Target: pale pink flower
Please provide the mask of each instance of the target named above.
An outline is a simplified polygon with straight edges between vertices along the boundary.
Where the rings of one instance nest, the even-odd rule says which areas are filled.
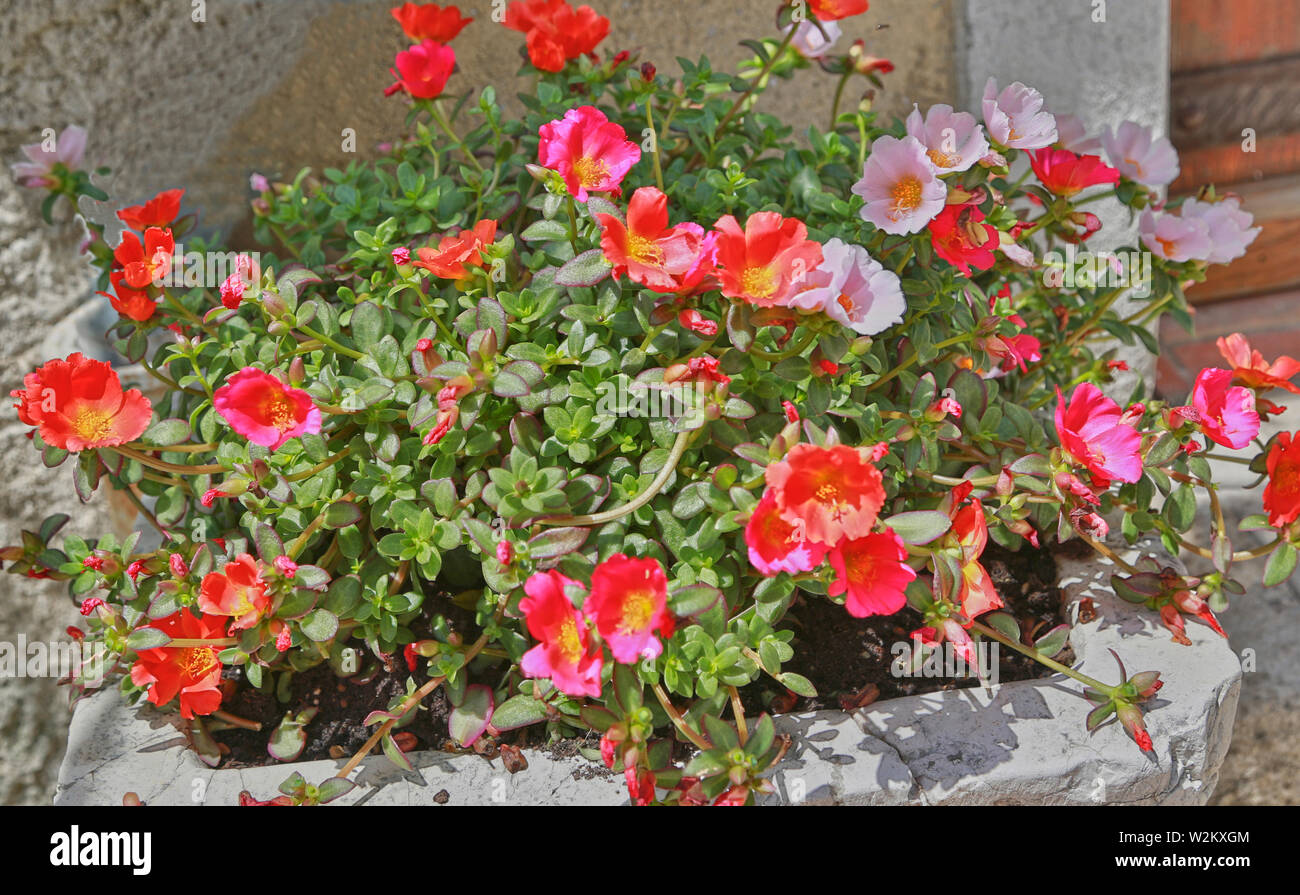
[[[1069,114],[1055,114],[1058,136],[1057,145],[1064,149],[1080,155],[1099,155],[1102,149],[1101,139],[1097,136],[1088,136],[1084,122],[1077,116]]]
[[[836,321],[862,335],[875,335],[902,321],[906,305],[898,277],[871,257],[864,247],[848,244],[837,238],[832,238],[823,247],[823,262],[805,276],[804,283],[809,286],[789,299],[789,305],[806,310],[823,312]]]
[[[1260,232],[1261,227],[1251,227],[1253,216],[1240,208],[1240,200],[1233,195],[1213,203],[1200,201],[1194,198],[1187,199],[1180,208],[1180,216],[1186,220],[1201,220],[1207,225],[1211,246],[1208,256],[1204,259],[1211,263],[1226,264],[1242,256]]]
[[[978,124],[974,116],[965,112],[955,112],[950,105],[934,104],[923,116],[916,104],[906,120],[907,135],[924,143],[929,158],[940,174],[966,171],[989,152],[989,145],[982,126]]]
[[[1038,91],[1019,82],[1014,82],[999,92],[995,78],[990,78],[986,84],[982,104],[984,123],[994,141],[1006,147],[1027,150],[1041,148],[1056,142],[1058,135],[1054,116],[1043,108],[1044,99]]]
[[[796,29],[791,45],[802,57],[814,60],[823,58],[842,34],[842,29],[833,21],[818,22],[810,19],[806,19],[798,24],[792,22],[783,29],[783,33],[788,33],[792,27]]]
[[[939,180],[924,144],[910,136],[900,139],[889,136],[881,136],[875,140],[864,166],[862,178],[850,189],[866,202],[859,214],[866,220],[887,233],[898,235],[919,232],[943,209],[947,193],[944,183]]]
[[[1211,254],[1212,248],[1208,224],[1203,219],[1182,217],[1164,212],[1158,218],[1148,207],[1139,218],[1139,229],[1141,240],[1151,252],[1163,259],[1175,262],[1184,262],[1190,260],[1205,260]]]
[[[47,151],[42,143],[27,144],[20,147],[30,161],[11,164],[14,178],[19,185],[30,188],[53,188],[59,186],[59,180],[53,169],[60,164],[70,171],[78,169],[83,158],[87,134],[81,126],[71,125],[55,138],[53,148]]]
[[[1151,130],[1131,121],[1123,121],[1113,133],[1108,127],[1102,134],[1101,139],[1110,162],[1126,177],[1149,187],[1166,186],[1177,178],[1180,169],[1177,152],[1166,137],[1155,138]]]

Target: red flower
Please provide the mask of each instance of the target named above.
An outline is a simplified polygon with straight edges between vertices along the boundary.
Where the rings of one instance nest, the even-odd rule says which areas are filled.
[[[1225,338],[1219,338],[1216,343],[1221,354],[1229,364],[1233,366],[1234,382],[1253,389],[1262,390],[1279,387],[1300,395],[1300,387],[1288,381],[1300,372],[1300,361],[1288,356],[1280,356],[1270,365],[1258,350],[1253,350],[1245,337],[1239,333],[1234,333]]]
[[[122,241],[114,252],[115,264],[122,268],[127,285],[135,289],[142,289],[164,276],[170,268],[175,245],[171,230],[151,227],[144,231],[144,246],[134,232],[123,232]]]
[[[275,450],[292,438],[305,434],[320,433],[322,420],[320,411],[306,391],[287,386],[274,376],[252,367],[246,367],[228,377],[225,384],[215,391],[213,405],[221,417],[239,434],[253,442]]]
[[[198,601],[200,609],[207,614],[232,617],[229,627],[231,631],[249,628],[256,624],[269,607],[271,601],[257,562],[249,553],[239,555],[221,570],[208,573],[202,580]]]
[[[113,293],[100,292],[96,293],[107,297],[114,310],[124,317],[140,322],[150,319],[157,309],[157,302],[144,291],[130,288],[125,282],[125,274],[120,270],[110,270],[109,276]]]
[[[1070,197],[1088,187],[1100,184],[1118,184],[1121,172],[1108,166],[1096,155],[1078,155],[1065,149],[1055,149],[1049,146],[1037,149],[1030,153],[1030,164],[1036,176],[1047,189],[1057,196]]]
[[[403,90],[415,98],[434,98],[440,96],[455,67],[455,54],[452,48],[426,38],[418,44],[398,53],[395,59],[395,68],[389,70],[398,80],[384,91],[386,96]]]
[[[167,705],[178,694],[181,715],[188,719],[213,713],[220,705],[222,697],[219,687],[222,667],[216,646],[164,647],[141,650],[130,674],[133,683],[140,687],[150,686],[147,700],[157,706]],[[151,622],[149,626],[163,632],[173,639],[208,640],[224,637],[221,619],[196,616],[187,608],[170,616]]]
[[[609,19],[599,15],[590,7],[585,5],[575,9],[562,0],[516,0],[507,7],[504,23],[507,27],[526,34],[526,44],[530,59],[535,67],[544,71],[555,72],[562,70],[566,61],[593,52],[595,48],[608,34],[610,27]]]
[[[643,187],[636,190],[629,201],[626,225],[613,214],[597,213],[595,217],[602,227],[601,248],[605,257],[613,266],[614,278],[627,276],[634,281],[658,292],[673,293],[682,290],[685,276],[696,265],[704,239],[704,231],[697,224],[687,223],[668,227],[667,196],[655,187]],[[716,334],[716,323],[711,334]]]
[[[615,661],[630,665],[644,658],[657,658],[662,652],[662,644],[654,635],[656,631],[666,637],[671,636],[676,622],[667,607],[667,580],[659,561],[651,558],[633,558],[618,552],[598,565],[593,572],[590,593],[583,607],[586,614],[593,619],[600,635],[609,646]]]
[[[455,6],[440,7],[436,4],[417,4],[408,2],[399,7],[391,9],[391,14],[411,40],[418,42],[429,39],[439,43],[448,43],[460,33],[463,28],[473,21],[473,18],[461,18],[460,10]]]
[[[688,308],[680,311],[677,320],[682,326],[702,336],[709,337],[715,336],[718,331],[718,323],[705,317],[697,310]]]
[[[1255,397],[1253,391],[1241,386],[1232,386],[1233,371],[1207,367],[1198,374],[1193,389],[1193,406],[1199,415],[1199,423],[1202,433],[1218,444],[1235,449],[1245,447],[1258,433],[1260,425],[1258,414],[1255,409]]]
[[[639,145],[628,140],[624,128],[612,122],[595,106],[584,106],[566,111],[564,117],[542,125],[539,131],[538,159],[542,166],[558,172],[563,178],[570,193],[577,201],[586,202],[589,192],[611,192],[618,196],[621,192],[620,184],[627,173],[641,158]]]
[[[1280,433],[1269,452],[1266,463],[1269,480],[1263,492],[1263,505],[1269,517],[1269,524],[1278,528],[1296,521],[1300,516],[1300,432],[1292,433]]]
[[[22,423],[38,427],[42,440],[50,446],[74,452],[123,444],[140,436],[148,426],[152,413],[151,404],[138,389],[122,390],[119,378],[109,364],[74,353],[63,360],[51,360],[24,378],[24,389],[11,392],[19,401],[15,408]]]
[[[1009,336],[990,336],[980,340],[979,344],[991,357],[999,361],[999,369],[1006,373],[1018,367],[1023,374],[1027,372],[1026,362],[1032,363],[1041,360],[1041,342],[1034,336],[1022,333]]]
[[[957,596],[967,617],[972,619],[1003,604],[986,569],[978,560],[987,545],[988,538],[987,525],[982,504],[978,499],[950,514],[952,521],[951,532],[961,549],[962,577]],[[960,502],[971,489],[969,484],[956,488],[954,494],[961,493],[956,502]]]
[[[482,267],[484,262],[481,253],[482,249],[494,243],[498,221],[491,219],[480,220],[472,229],[462,229],[458,235],[442,237],[436,249],[428,247],[418,249],[415,266],[427,269],[440,278],[458,280],[469,276],[469,267]]]
[[[723,296],[741,298],[755,305],[767,307],[781,305],[795,292],[806,275],[816,269],[823,261],[822,245],[807,238],[807,226],[801,221],[773,212],[757,212],[748,217],[743,231],[733,215],[725,215],[716,222],[718,271]]]
[[[165,228],[171,225],[179,213],[181,196],[185,193],[183,189],[172,189],[161,192],[142,205],[123,208],[117,212],[117,216],[129,227],[143,232],[150,228]]]
[[[775,491],[768,488],[753,512],[745,529],[744,536],[751,564],[765,576],[773,576],[782,571],[795,573],[814,570],[824,560],[828,546],[808,540],[802,526],[796,526],[782,518],[776,499]]]
[[[798,540],[806,539],[830,546],[845,538],[864,538],[870,534],[885,497],[881,473],[869,460],[870,450],[841,445],[822,447],[799,443],[791,449],[785,459],[767,466],[765,476],[768,487],[774,491],[781,517],[797,529],[802,525]]]
[[[837,20],[860,14],[867,11],[869,4],[868,0],[810,0],[813,16],[822,21],[828,21]]]
[[[860,618],[875,615],[890,615],[902,609],[906,602],[905,588],[917,575],[906,563],[907,551],[903,541],[889,528],[883,532],[870,534],[863,538],[843,541],[830,550],[830,562],[837,576],[827,591],[830,596],[846,593],[846,608],[851,616]]]
[[[1108,488],[1112,479],[1127,482],[1137,482],[1143,473],[1140,453],[1141,437],[1137,430],[1123,421],[1119,405],[1107,397],[1092,383],[1082,383],[1075,389],[1067,403],[1057,388],[1058,403],[1055,415],[1057,433],[1063,450],[1074,461],[1085,466],[1092,475],[1095,487]]]
[[[970,277],[972,267],[978,270],[988,270],[995,262],[994,250],[999,246],[999,235],[995,227],[984,222],[984,215],[975,205],[947,205],[928,224],[934,252]]]
[[[520,604],[530,635],[542,642],[524,654],[520,666],[525,676],[535,678],[550,678],[556,688],[567,695],[598,697],[601,691],[600,680],[603,658],[599,651],[592,652],[590,636],[583,613],[572,605],[563,589],[581,586],[555,570],[531,575],[525,584],[526,595]]]

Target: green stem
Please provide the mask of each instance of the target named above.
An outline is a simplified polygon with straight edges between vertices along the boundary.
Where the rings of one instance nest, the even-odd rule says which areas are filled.
[[[692,429],[678,433],[667,459],[656,477],[646,489],[631,500],[619,507],[596,514],[559,516],[535,520],[539,524],[554,526],[581,526],[598,525],[618,519],[635,511],[655,497],[661,491],[675,471],[693,434]]]
[[[661,193],[664,189],[664,184],[659,151],[659,142],[653,119],[652,101],[647,97],[645,103],[646,120],[650,133],[652,144],[652,163],[656,184]]]
[[[1001,643],[1054,670],[1064,674],[1097,691],[1110,695],[1114,694],[1115,688],[1100,682],[1044,655],[1040,652],[1008,637],[1001,632],[974,619],[971,626],[982,635]]]
[[[712,744],[706,739],[691,729],[680,712],[674,707],[660,684],[656,683],[652,687],[656,698],[669,716],[675,727],[693,744],[698,748],[706,751],[712,748]]]
[[[366,355],[354,349],[342,345],[333,339],[317,331],[305,324],[298,323],[295,327],[302,333],[330,347],[339,353],[357,360],[365,359]]]
[[[792,346],[777,352],[770,352],[752,345],[748,353],[755,358],[770,362],[777,362],[802,353],[816,338],[817,334],[816,330],[809,330],[802,339]]]

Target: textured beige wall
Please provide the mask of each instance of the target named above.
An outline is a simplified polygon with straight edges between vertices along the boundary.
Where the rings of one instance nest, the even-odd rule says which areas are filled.
[[[0,386],[7,392],[44,359],[40,344],[49,326],[89,296],[91,273],[76,253],[82,234],[67,214],[55,230],[43,226],[37,212],[39,197],[15,187],[7,170],[22,143],[38,141],[42,128],[78,123],[89,130],[88,163],[113,168],[107,188],[120,201],[111,208],[83,205],[97,220],[111,220],[113,209],[171,187],[186,187],[186,210],[202,209],[204,227],[233,228],[247,217],[249,172],[289,177],[302,166],[339,166],[400,133],[404,103],[381,96],[394,54],[406,44],[384,2],[206,0],[206,23],[193,22],[188,0],[9,0],[0,25],[0,285],[6,332],[0,347]],[[716,70],[729,70],[748,53],[736,41],[774,33],[775,0],[677,2],[642,0],[589,0],[614,26],[601,51],[636,50],[667,76],[677,72],[675,57],[708,54]],[[878,103],[889,111],[953,98],[951,0],[875,0],[868,15],[847,21],[840,48],[863,36],[871,52],[896,62]],[[65,741],[66,695],[49,680],[0,680],[0,804],[48,802]],[[109,524],[100,498],[83,508],[73,495],[69,469],[45,470],[12,412],[0,408],[0,544],[17,543],[19,530],[58,510],[75,515],[70,530],[93,536]],[[459,6],[477,19],[455,42],[460,62],[454,90],[496,83],[501,96],[513,96],[522,36],[491,22],[489,0],[465,0]],[[61,585],[0,575],[0,641],[64,639],[63,628],[80,620]],[[763,106],[801,126],[826,122],[834,84],[831,76],[812,69],[774,87]],[[341,130],[356,130],[357,156],[341,152]]]

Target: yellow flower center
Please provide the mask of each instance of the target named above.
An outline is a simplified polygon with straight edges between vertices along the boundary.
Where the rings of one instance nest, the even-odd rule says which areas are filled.
[[[922,184],[916,176],[908,175],[897,181],[891,188],[892,208],[891,217],[896,220],[904,214],[913,211],[922,203]]]
[[[179,663],[185,674],[195,678],[204,677],[219,665],[213,649],[209,647],[192,647],[184,650],[181,655]]]
[[[576,664],[583,655],[582,643],[574,620],[571,616],[564,619],[561,623],[557,639],[558,648],[565,661],[570,664]]]
[[[961,159],[960,155],[951,154],[935,149],[930,149],[927,154],[931,160],[937,167],[944,168],[951,168],[960,163]]]
[[[747,295],[762,299],[766,299],[776,291],[777,285],[776,279],[769,267],[749,267],[741,274],[741,282],[743,290]]]
[[[272,426],[282,431],[292,428],[296,423],[296,407],[293,401],[286,394],[276,391],[267,398],[265,407],[266,417]]]
[[[582,187],[592,188],[597,186],[609,177],[609,170],[606,164],[601,160],[592,158],[588,156],[583,156],[573,163],[573,168]]]
[[[645,629],[655,614],[655,603],[652,593],[646,589],[629,592],[625,598],[623,608],[623,615],[618,629],[621,634],[628,635]]]
[[[657,243],[646,237],[635,234],[629,232],[628,239],[628,256],[636,262],[649,265],[662,265],[665,259],[663,250]]]
[[[105,411],[93,408],[83,408],[72,418],[72,426],[79,436],[85,440],[92,442],[106,439],[112,432],[112,416]]]

